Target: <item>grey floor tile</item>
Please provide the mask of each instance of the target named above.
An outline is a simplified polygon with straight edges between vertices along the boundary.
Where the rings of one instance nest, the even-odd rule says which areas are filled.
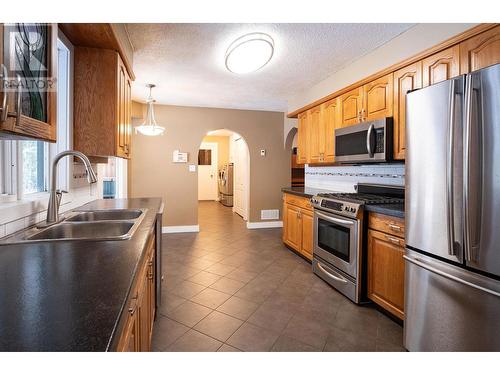
[[[258,276],[258,273],[245,270],[246,269],[237,268],[237,269],[233,271],[226,275],[226,277],[246,283],[250,282],[253,279],[257,276]]]
[[[226,344],[223,344],[218,350],[218,352],[240,352],[242,351],[238,349]]]
[[[331,331],[323,351],[332,351],[355,352],[369,352],[376,350],[376,342],[375,337],[372,336],[359,334],[358,332],[350,331],[338,328],[331,329]]]
[[[201,271],[187,280],[204,286],[207,287],[211,285],[217,281],[221,278],[221,276],[209,272],[203,271]]]
[[[168,347],[167,350],[173,352],[215,352],[222,346],[222,342],[194,330],[190,330],[182,336],[176,340],[173,344]]]
[[[168,313],[167,316],[172,319],[189,327],[192,327],[200,321],[206,316],[214,310],[190,301],[186,301],[178,307],[171,312]]]
[[[177,339],[189,330],[189,328],[177,322],[165,317],[159,316],[156,320],[153,327],[152,348],[153,351],[163,351]]]
[[[267,302],[263,304],[249,317],[248,322],[263,328],[269,329],[274,331],[280,334],[287,325],[293,314],[293,311],[288,310],[282,308],[280,304],[268,303]]]
[[[307,316],[296,314],[289,322],[283,333],[287,336],[319,349],[323,349],[328,337],[329,329],[322,324],[322,322]]]
[[[185,280],[166,289],[166,290],[171,293],[183,298],[188,299],[196,295],[206,288],[205,286],[191,282],[190,281]]]
[[[269,351],[276,341],[279,335],[271,331],[248,323],[244,323],[227,341],[228,344],[244,351],[257,352]]]
[[[240,281],[231,279],[226,277],[223,277],[210,286],[210,288],[226,293],[231,295],[235,293],[245,285],[246,284]]]
[[[217,311],[219,311],[237,318],[243,320],[247,320],[258,307],[259,306],[256,302],[249,301],[233,296],[227,300],[227,301],[217,308]]]
[[[311,352],[322,351],[319,349],[301,342],[295,339],[282,335],[278,339],[272,347],[271,351],[276,352]]]
[[[222,313],[214,311],[194,326],[194,329],[212,337],[223,342],[225,342],[243,323],[243,321]]]
[[[220,276],[224,276],[233,271],[237,268],[236,267],[220,263],[216,263],[206,269],[207,272],[210,272],[216,274]]]
[[[215,310],[218,307],[231,297],[231,295],[209,288],[207,288],[195,296],[191,298],[191,302],[192,301]]]
[[[171,312],[180,305],[186,301],[186,299],[176,295],[172,293],[162,293],[161,302],[161,304],[158,309],[158,312],[163,315],[167,315],[170,311]]]

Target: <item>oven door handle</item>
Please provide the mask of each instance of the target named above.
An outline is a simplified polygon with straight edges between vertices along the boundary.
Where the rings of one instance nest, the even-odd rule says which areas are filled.
[[[327,270],[318,262],[317,265],[320,270],[330,277],[335,280],[343,283],[347,283],[349,281],[344,278],[339,276],[336,276],[332,274],[332,273]]]
[[[325,215],[316,211],[315,211],[318,217],[319,217],[331,222],[342,225],[346,225],[353,226],[354,224],[352,221],[341,219],[331,216]]]

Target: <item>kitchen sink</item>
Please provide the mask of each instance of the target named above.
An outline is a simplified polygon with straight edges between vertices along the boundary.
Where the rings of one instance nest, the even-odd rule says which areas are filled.
[[[90,211],[80,212],[75,215],[68,218],[65,222],[90,222],[97,221],[120,220],[130,220],[137,219],[142,214],[142,210],[116,209],[111,210],[106,210]]]
[[[99,241],[126,240],[132,237],[145,216],[147,209],[103,209],[105,210],[74,211],[69,213],[66,219],[56,224],[44,228],[42,222],[40,226],[35,226],[16,233],[0,241],[0,246],[15,243],[38,242],[65,241]]]
[[[54,240],[61,239],[80,240],[93,239],[97,240],[116,239],[125,239],[134,225],[134,222],[122,221],[118,221],[116,222],[80,222],[70,223],[64,222],[47,228],[27,238],[27,240]]]

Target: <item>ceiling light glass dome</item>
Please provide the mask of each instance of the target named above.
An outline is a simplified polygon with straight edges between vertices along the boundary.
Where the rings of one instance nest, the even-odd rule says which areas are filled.
[[[135,131],[148,136],[155,136],[164,134],[165,129],[164,127],[157,125],[154,114],[153,104],[155,101],[152,96],[152,89],[156,86],[153,84],[149,84],[145,86],[147,86],[150,90],[148,99],[146,103],[147,107],[147,114],[144,123],[139,126],[135,126]]]
[[[242,74],[253,72],[258,70],[267,64],[272,58],[274,51],[274,41],[268,34],[256,32],[243,35],[230,44],[226,52],[225,59],[226,68],[233,73]]]

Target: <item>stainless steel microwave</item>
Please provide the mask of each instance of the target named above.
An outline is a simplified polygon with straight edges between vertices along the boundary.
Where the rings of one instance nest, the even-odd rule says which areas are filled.
[[[368,163],[373,162],[377,163],[389,161],[392,159],[393,128],[392,123],[392,117],[388,117],[338,129],[335,130],[335,161],[341,163]]]

